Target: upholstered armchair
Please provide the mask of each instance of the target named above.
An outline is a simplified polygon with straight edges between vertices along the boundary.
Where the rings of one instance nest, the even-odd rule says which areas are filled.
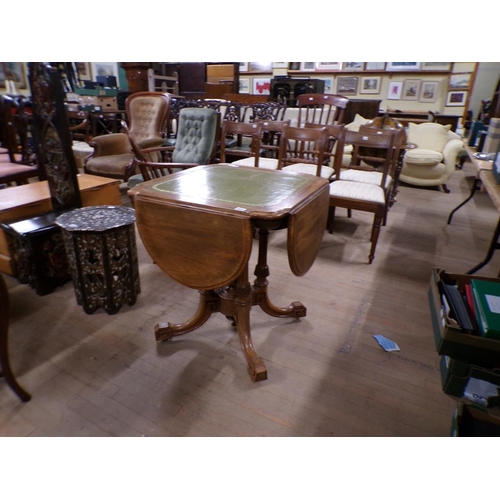
[[[135,157],[144,149],[162,146],[164,141],[170,103],[170,95],[158,92],[137,92],[129,96],[126,101],[126,112],[129,123],[129,128],[126,123],[122,122],[124,132],[104,135],[95,137],[89,144],[95,151],[85,159],[84,168],[85,173],[120,179],[127,181],[136,171]]]
[[[464,149],[463,141],[459,135],[450,131],[450,125],[445,126],[435,123],[424,123],[418,124],[410,123],[407,132],[408,142],[416,144],[416,148],[406,150],[403,167],[400,176],[400,181],[409,184],[419,186],[440,186],[445,192],[449,192],[446,183],[455,170],[458,156]]]

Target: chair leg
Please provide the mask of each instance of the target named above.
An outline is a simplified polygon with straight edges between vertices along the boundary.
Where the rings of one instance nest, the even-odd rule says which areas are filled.
[[[348,218],[351,218],[352,216],[352,209],[347,209],[347,214]]]
[[[450,193],[450,191],[446,184],[442,184],[441,186],[442,190],[446,193]]]
[[[327,223],[327,229],[330,234],[333,232],[333,228],[335,213],[335,206],[330,206],[329,209]]]
[[[374,261],[375,251],[377,243],[380,230],[381,223],[383,218],[383,214],[375,214],[374,219],[370,241],[371,241],[371,247],[369,257],[369,265]]]

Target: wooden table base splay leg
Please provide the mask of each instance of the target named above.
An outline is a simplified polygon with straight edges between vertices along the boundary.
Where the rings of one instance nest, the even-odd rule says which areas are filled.
[[[200,299],[197,311],[193,317],[184,323],[180,324],[175,324],[160,322],[155,327],[155,337],[157,341],[164,341],[170,339],[175,336],[179,336],[192,331],[203,325],[213,313],[220,311],[220,303],[219,298],[216,292],[212,290],[207,291],[200,291]]]
[[[260,228],[259,231],[259,248],[258,261],[254,273],[256,277],[253,287],[253,305],[258,305],[267,314],[274,317],[292,317],[296,319],[306,316],[307,310],[305,306],[299,301],[292,302],[289,306],[282,308],[275,306],[270,300],[267,292],[267,288],[269,283],[267,279],[270,273],[267,263],[267,251],[269,230]]]
[[[238,279],[236,285],[236,294],[234,302],[236,326],[242,347],[248,364],[251,377],[253,381],[261,381],[267,379],[267,369],[262,358],[258,356],[253,346],[250,330],[250,313],[252,305],[252,292],[250,284],[248,280],[248,267]]]

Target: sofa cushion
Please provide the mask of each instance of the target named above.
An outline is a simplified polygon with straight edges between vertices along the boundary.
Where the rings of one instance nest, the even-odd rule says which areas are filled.
[[[405,163],[408,163],[422,165],[428,165],[432,166],[442,162],[443,158],[443,154],[435,150],[419,148],[411,149],[406,151],[404,159]]]
[[[363,125],[367,123],[370,119],[365,118],[362,116],[358,114],[356,114],[354,119],[351,123],[344,125],[347,130],[355,131],[359,131],[360,125]]]
[[[420,123],[422,124],[409,123],[409,129],[408,139],[411,143],[415,143],[419,148],[424,149],[437,151],[441,152],[449,139],[448,135],[451,125],[444,126],[436,123]]]

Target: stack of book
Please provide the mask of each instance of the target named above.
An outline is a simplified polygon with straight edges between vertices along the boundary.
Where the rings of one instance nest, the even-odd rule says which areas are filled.
[[[500,340],[500,282],[496,282],[478,279],[473,279],[468,283],[464,284],[462,290],[458,288],[457,284],[453,283],[440,282],[441,297],[449,318],[457,323],[461,329],[470,334],[477,335],[496,340]]]

